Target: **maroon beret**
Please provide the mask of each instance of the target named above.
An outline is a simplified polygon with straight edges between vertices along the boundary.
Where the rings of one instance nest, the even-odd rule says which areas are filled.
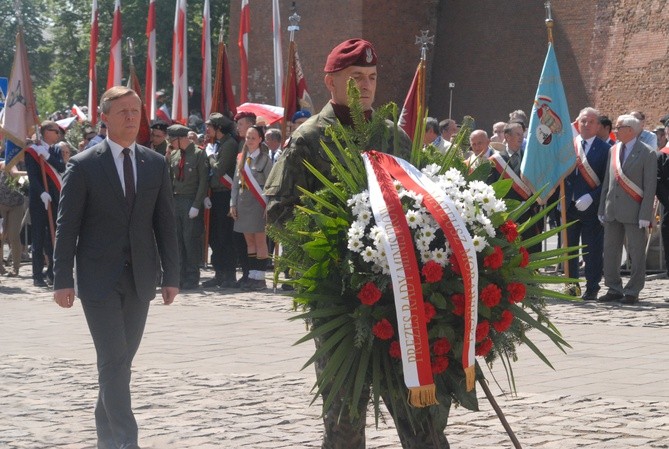
[[[239,111],[234,117],[234,121],[238,121],[243,118],[250,118],[254,123],[257,117],[255,113],[251,112],[243,111]]]
[[[362,39],[349,39],[336,46],[329,54],[325,65],[324,72],[329,73],[336,72],[344,69],[350,66],[372,67],[377,65],[377,55],[371,43]]]

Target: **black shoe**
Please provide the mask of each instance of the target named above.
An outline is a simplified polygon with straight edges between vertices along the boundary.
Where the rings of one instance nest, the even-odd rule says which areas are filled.
[[[610,291],[604,295],[598,298],[597,301],[600,302],[612,302],[621,300],[624,296],[622,294]]]
[[[283,285],[282,283],[281,289],[284,291],[293,291],[296,289],[290,284],[288,284],[284,283]]]
[[[233,280],[226,280],[228,281],[224,281],[219,284],[219,288],[224,289],[234,289],[238,288],[237,281]]]
[[[586,291],[582,296],[581,298],[585,301],[596,301],[597,299],[597,291],[592,291],[586,290]]]
[[[250,280],[248,277],[243,276],[243,277],[236,281],[235,283],[235,287],[243,290]]]
[[[193,290],[198,289],[199,286],[197,281],[187,281],[183,283],[181,289],[184,290]]]
[[[202,287],[206,288],[219,287],[222,283],[221,279],[216,277],[203,282],[201,283]]]
[[[48,287],[48,285],[43,278],[36,278],[34,279],[33,280],[33,285],[39,287]]]
[[[629,305],[635,304],[639,302],[639,300],[637,296],[629,295],[625,295],[623,299],[621,301],[622,304]]]

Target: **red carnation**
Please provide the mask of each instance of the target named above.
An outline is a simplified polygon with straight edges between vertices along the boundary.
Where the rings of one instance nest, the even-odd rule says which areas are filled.
[[[492,340],[490,338],[486,338],[478,345],[477,346],[475,350],[475,355],[478,356],[484,356],[484,357],[489,353],[493,346]]]
[[[513,242],[518,238],[517,224],[511,220],[507,220],[505,223],[500,226],[500,230],[505,236],[508,242]]]
[[[401,359],[401,350],[399,342],[396,340],[390,343],[389,354],[392,358],[398,359]]]
[[[480,298],[483,303],[488,307],[493,307],[499,304],[502,296],[502,292],[500,288],[495,284],[491,283],[481,290],[480,294]]]
[[[454,254],[449,255],[449,260],[451,268],[451,269],[456,275],[461,276],[461,271],[458,263],[456,258]]]
[[[497,269],[501,267],[503,263],[504,257],[502,250],[500,246],[495,246],[492,254],[489,255],[484,258],[484,267],[488,267],[492,269]]]
[[[487,337],[489,333],[490,329],[489,323],[486,319],[477,324],[476,333],[476,342],[479,343]]]
[[[517,303],[522,301],[525,297],[526,293],[526,288],[525,284],[521,283],[510,283],[505,287],[509,293],[509,301],[513,303]]]
[[[372,332],[375,336],[381,340],[387,340],[393,337],[394,333],[394,329],[390,323],[387,319],[382,319],[375,324],[372,328]]]
[[[529,262],[529,252],[524,247],[520,247],[518,252],[522,255],[521,261],[519,265],[522,269],[523,268],[527,266]]]
[[[493,323],[494,329],[498,332],[503,332],[509,329],[512,323],[514,317],[512,313],[508,310],[504,310],[501,315],[500,320]]]
[[[426,323],[429,323],[436,314],[436,310],[434,306],[429,302],[425,301],[427,302],[424,302],[424,311]]]
[[[441,338],[434,342],[434,343],[432,347],[433,351],[434,354],[438,356],[444,355],[448,353],[451,349],[451,345],[447,338]]]
[[[461,293],[456,293],[451,296],[451,300],[453,304],[454,308],[453,313],[454,314],[458,316],[463,316],[464,314],[465,299],[465,295]]]
[[[448,358],[439,356],[432,359],[431,365],[432,373],[434,374],[438,374],[442,373],[447,370],[448,366],[449,366],[449,362]]]
[[[382,293],[373,282],[367,282],[362,288],[359,292],[357,296],[361,303],[370,306],[377,302],[381,297]]]
[[[427,283],[435,283],[441,280],[443,276],[443,269],[440,264],[434,261],[428,261],[423,267],[421,272]]]

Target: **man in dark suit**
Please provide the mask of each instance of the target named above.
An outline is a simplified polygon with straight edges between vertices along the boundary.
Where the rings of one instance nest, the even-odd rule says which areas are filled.
[[[60,149],[57,144],[61,139],[63,134],[57,123],[50,121],[44,121],[40,126],[40,133],[42,137],[42,142],[28,147],[25,152],[25,163],[29,181],[29,209],[31,220],[32,263],[33,286],[45,287],[53,283],[53,247],[50,220],[55,223],[60,193],[60,173],[64,172],[65,166]],[[43,272],[45,264],[45,255],[47,260],[46,273]],[[40,159],[44,160],[44,166],[40,163]],[[42,169],[47,174],[43,177]],[[43,185],[45,177],[47,185]],[[53,214],[49,218],[49,211]]]
[[[653,206],[657,180],[657,160],[656,151],[639,140],[639,135],[643,129],[640,121],[632,115],[622,115],[617,118],[615,129],[617,144],[610,150],[607,172],[603,183],[598,213],[600,221],[604,224],[604,277],[608,292],[597,300],[604,302],[621,300],[622,304],[633,304],[638,302],[638,296],[645,283],[646,255],[645,251],[648,229],[653,218]],[[619,269],[624,239],[628,240],[626,246],[631,263],[631,274],[628,283],[623,287]]]
[[[599,120],[600,114],[595,108],[587,107],[580,111],[578,118],[580,136],[574,139],[574,146],[577,157],[577,167],[565,179],[565,190],[567,222],[576,221],[567,230],[568,246],[578,246],[580,240],[585,247],[584,252],[586,288],[582,298],[586,300],[596,300],[603,269],[603,240],[604,230],[597,215],[602,187],[601,183],[605,176],[610,145],[596,136],[601,125]],[[569,276],[576,279],[579,274],[577,257],[569,261]],[[578,297],[579,285],[575,284],[568,289],[568,293]]]
[[[504,133],[506,144],[505,148],[497,153],[492,154],[488,160],[494,165],[488,178],[487,183],[492,184],[501,178],[508,178],[512,179],[513,183],[512,187],[507,194],[505,198],[516,200],[521,202],[525,201],[532,195],[532,191],[522,180],[520,174],[521,163],[524,153],[522,149],[524,140],[524,127],[522,123],[518,122],[511,122],[504,127]],[[521,236],[524,239],[528,239],[537,235],[543,231],[543,222],[541,221],[526,229]],[[535,203],[524,213],[519,218],[517,222],[521,224],[535,215],[540,212],[540,207]],[[541,251],[541,244],[535,244],[527,250],[532,253]]]
[[[130,391],[131,363],[141,341],[150,301],[155,297],[157,273],[162,262],[162,296],[165,304],[171,304],[178,292],[179,266],[171,187],[166,159],[156,152],[134,143],[139,129],[141,101],[134,90],[117,85],[104,93],[100,102],[102,120],[107,124],[108,136],[101,143],[71,159],[65,174],[58,217],[55,251],[55,287],[54,299],[59,306],[68,308],[73,305],[75,293],[73,270],[76,255],[77,290],[96,349],[99,378],[99,393],[95,414],[99,449],[137,449],[137,425],[131,407]]]

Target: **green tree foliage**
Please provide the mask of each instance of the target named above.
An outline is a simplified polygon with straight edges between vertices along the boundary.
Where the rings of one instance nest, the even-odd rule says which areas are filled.
[[[44,117],[56,111],[70,108],[72,104],[86,105],[88,96],[88,75],[90,36],[91,0],[21,0],[20,12],[40,116]],[[146,26],[148,14],[149,0],[121,0],[123,47],[123,77],[128,78],[129,58],[126,40],[130,36],[134,41],[135,52],[134,63],[142,88],[144,84],[147,50]],[[172,34],[176,1],[161,0],[156,2],[156,23],[157,87],[171,96],[172,44]],[[199,92],[201,82],[201,31],[204,0],[189,0],[187,14],[188,36],[188,82]],[[100,95],[106,88],[114,4],[114,0],[98,0],[99,14],[99,34],[97,54],[98,91]],[[19,16],[14,5],[17,0],[0,0],[0,15],[9,26],[0,26],[0,37],[3,43],[0,47],[0,76],[9,76],[15,49],[14,45]],[[210,0],[212,55],[212,64],[215,64],[216,52],[221,15],[229,16],[230,0]]]

